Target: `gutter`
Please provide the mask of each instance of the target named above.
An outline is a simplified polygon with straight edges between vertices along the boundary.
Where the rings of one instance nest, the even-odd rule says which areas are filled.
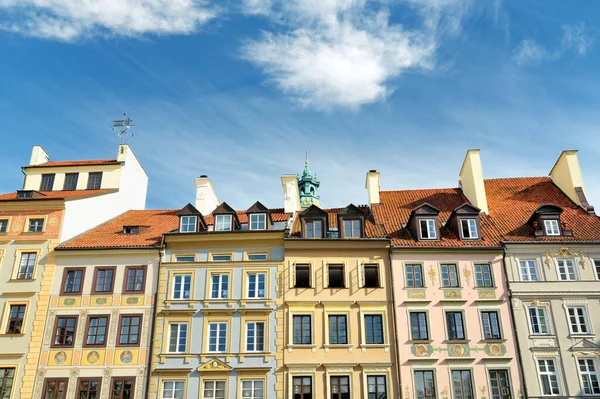
[[[149,391],[150,381],[152,369],[152,363],[154,343],[154,338],[156,319],[156,314],[158,299],[158,291],[160,279],[160,273],[162,260],[161,251],[164,247],[164,237],[163,235],[161,246],[157,249],[159,258],[156,276],[156,281],[152,315],[151,318],[151,323],[150,334],[149,339],[151,340],[149,349],[148,356],[147,376],[145,386],[145,397],[149,399]]]
[[[402,398],[401,378],[401,374],[399,360],[399,353],[398,330],[398,324],[396,318],[396,305],[394,285],[394,280],[392,262],[393,248],[394,247],[390,246],[389,253],[389,263],[391,287],[390,286],[392,297],[392,318],[394,329],[394,341],[395,353],[394,360],[396,371],[396,375],[398,388],[397,397]]]

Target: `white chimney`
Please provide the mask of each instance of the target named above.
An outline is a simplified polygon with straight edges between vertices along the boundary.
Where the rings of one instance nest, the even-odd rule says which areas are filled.
[[[49,161],[49,157],[48,155],[43,148],[39,145],[34,145],[32,149],[32,152],[30,160],[30,166],[39,165],[45,163]]]
[[[125,144],[121,144],[120,143],[117,157],[117,161],[120,162],[124,162],[127,160],[127,156],[130,151],[130,149],[129,145]]]
[[[366,179],[365,188],[367,189],[369,205],[378,204],[380,203],[380,173],[375,170],[370,170],[366,175]]]
[[[214,189],[207,175],[202,175],[195,179],[196,189],[196,200],[195,207],[200,211],[202,215],[207,215],[211,213],[220,204]]]
[[[463,193],[472,204],[486,214],[489,212],[488,208],[485,188],[480,157],[480,149],[471,149],[467,151],[460,173],[460,182]]]
[[[292,214],[301,209],[300,202],[298,183],[296,175],[282,175],[281,178],[282,186],[284,194],[284,211],[287,213],[292,213]]]
[[[585,208],[589,207],[586,197],[586,193],[582,175],[578,159],[578,150],[564,150],[561,154],[549,174],[553,182],[573,201],[577,204]]]

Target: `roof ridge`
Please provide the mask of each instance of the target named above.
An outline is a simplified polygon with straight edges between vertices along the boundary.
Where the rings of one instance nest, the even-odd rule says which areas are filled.
[[[411,189],[391,190],[380,190],[380,193],[393,193],[397,192],[414,191],[438,190],[460,190],[460,187],[446,187],[442,188],[419,188]]]
[[[551,177],[549,176],[520,176],[516,177],[508,177],[492,178],[488,178],[484,179],[484,181],[501,180],[507,180],[526,179],[530,179],[534,178],[541,179],[547,179],[551,180]]]

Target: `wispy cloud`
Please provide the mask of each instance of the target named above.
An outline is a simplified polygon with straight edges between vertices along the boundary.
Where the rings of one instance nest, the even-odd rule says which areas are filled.
[[[550,52],[543,46],[534,40],[528,39],[524,40],[518,45],[513,54],[513,60],[516,64],[521,66],[536,65],[554,58],[556,56]]]
[[[99,35],[137,36],[145,34],[187,34],[197,31],[200,26],[217,16],[217,9],[203,0],[0,0],[0,11],[4,12],[8,18],[0,23],[0,29],[15,32],[29,36],[66,41],[72,41],[78,38]]]

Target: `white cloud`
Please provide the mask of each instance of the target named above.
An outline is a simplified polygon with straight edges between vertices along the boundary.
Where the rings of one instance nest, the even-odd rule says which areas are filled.
[[[134,36],[146,34],[188,34],[196,31],[202,25],[216,16],[217,10],[203,0],[0,0],[0,8],[9,18],[0,23],[0,29],[11,31],[34,37],[71,41],[81,37],[97,35],[111,35]]]
[[[532,65],[536,65],[541,63],[552,58],[552,54],[549,53],[545,47],[539,44],[533,40],[523,40],[519,45],[514,52],[513,56],[513,60],[516,64],[521,66]]]
[[[587,36],[584,31],[585,29],[585,23],[579,23],[572,25],[563,25],[563,35],[562,39],[561,44],[562,49],[566,51],[572,51],[576,52],[579,56],[584,56],[592,43],[592,39]]]

